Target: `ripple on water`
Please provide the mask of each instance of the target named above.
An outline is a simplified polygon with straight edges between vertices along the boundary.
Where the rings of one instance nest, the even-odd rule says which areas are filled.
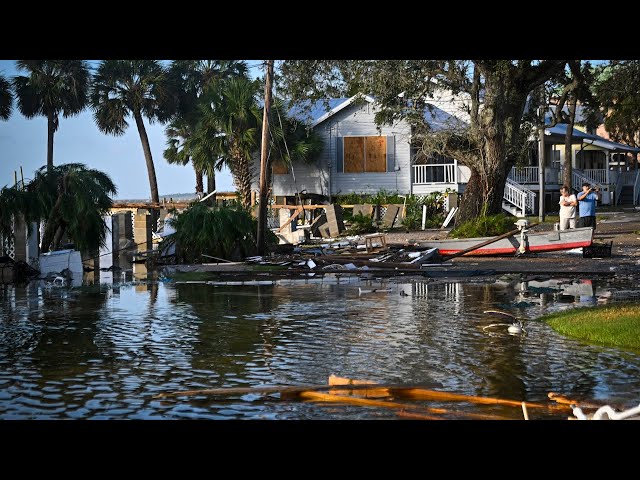
[[[563,337],[541,322],[530,320],[557,307],[552,296],[508,288],[504,285],[459,283],[350,278],[342,284],[318,277],[317,281],[305,283],[289,279],[276,285],[206,288],[190,285],[158,284],[154,294],[151,284],[120,285],[118,295],[74,294],[71,308],[66,297],[36,308],[17,296],[13,322],[2,325],[0,336],[0,418],[191,419],[260,419],[397,418],[394,411],[277,400],[278,396],[246,395],[222,399],[203,396],[159,400],[152,397],[160,393],[225,386],[302,385],[325,383],[330,374],[382,382],[438,385],[444,390],[474,395],[489,395],[507,398],[545,399],[548,390],[593,399],[624,399],[637,405],[640,388],[640,355],[592,346]],[[496,320],[482,311],[507,308],[524,319],[528,335],[519,338],[500,332],[489,334],[482,328]],[[358,288],[392,288],[392,293],[358,296]]]

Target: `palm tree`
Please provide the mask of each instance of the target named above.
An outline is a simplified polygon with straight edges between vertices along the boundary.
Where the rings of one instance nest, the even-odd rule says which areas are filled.
[[[291,166],[295,162],[304,162],[308,163],[314,161],[322,150],[324,145],[322,138],[313,130],[312,130],[304,123],[292,117],[286,115],[285,102],[279,98],[274,98],[273,103],[270,140],[270,147],[271,151],[270,155],[272,164],[278,161],[287,166]]]
[[[12,109],[12,105],[13,97],[11,89],[11,84],[4,76],[0,75],[0,119],[6,120],[10,117]]]
[[[152,203],[160,203],[155,169],[148,138],[144,124],[143,117],[147,118],[149,122],[159,121],[163,123],[171,118],[177,107],[177,98],[172,94],[165,68],[157,60],[106,60],[101,62],[95,74],[91,90],[91,103],[94,110],[94,118],[98,127],[102,132],[116,136],[123,135],[128,125],[125,117],[130,116],[134,118],[140,137],[146,162],[150,186]]]
[[[162,154],[169,164],[187,165],[192,162],[196,177],[196,193],[201,195],[204,191],[203,184],[203,170],[196,167],[193,161],[193,153],[187,146],[192,135],[193,128],[184,117],[179,117],[171,121],[165,130],[167,138],[167,147]]]
[[[90,74],[87,62],[82,60],[18,60],[16,64],[18,70],[24,70],[28,72],[28,76],[19,75],[14,77],[13,82],[19,110],[27,118],[42,116],[47,118],[48,139],[47,148],[47,166],[49,170],[53,169],[53,151],[54,135],[59,126],[59,114],[65,118],[76,115],[86,107],[88,100],[88,91],[90,80]]]
[[[116,195],[116,188],[109,176],[101,171],[90,169],[83,164],[71,163],[54,167],[50,170],[45,166],[36,171],[34,179],[24,187],[4,187],[0,192],[0,235],[10,236],[12,218],[21,215],[29,226],[33,222],[46,221],[46,226],[42,241],[42,252],[58,249],[65,234],[73,241],[76,249],[85,252],[92,252],[105,244],[105,225],[102,217],[107,214],[112,206],[111,196]]]
[[[259,128],[261,121],[261,112],[256,99],[259,92],[259,82],[250,80],[245,77],[237,77],[223,81],[214,88],[209,87],[205,88],[200,105],[202,119],[193,137],[202,143],[211,151],[216,153],[228,165],[239,193],[242,206],[249,209],[251,199],[251,186],[254,175],[253,161],[252,156],[257,150],[259,142]]]
[[[207,174],[207,189],[210,193],[215,190],[215,170],[222,167],[219,157],[211,152],[195,141],[193,135],[200,120],[200,111],[198,107],[198,103],[206,86],[214,90],[216,84],[229,78],[246,76],[248,70],[246,62],[234,60],[178,60],[173,62],[169,70],[169,75],[172,87],[179,97],[178,115],[166,129],[167,141],[168,148],[164,151],[164,157],[169,163],[185,165],[192,161],[196,176],[196,192],[203,193],[203,171]]]

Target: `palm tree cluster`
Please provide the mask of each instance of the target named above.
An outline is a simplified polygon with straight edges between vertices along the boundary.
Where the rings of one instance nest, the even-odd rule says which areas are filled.
[[[54,136],[59,127],[60,116],[69,117],[91,107],[96,125],[103,133],[118,136],[124,134],[132,118],[135,122],[147,167],[152,203],[160,202],[154,162],[145,123],[159,122],[166,125],[167,146],[163,155],[170,164],[192,165],[196,174],[196,193],[204,193],[203,174],[207,175],[208,192],[215,191],[215,172],[227,166],[232,174],[242,207],[249,209],[262,128],[261,81],[249,79],[247,62],[232,60],[177,60],[168,64],[155,60],[100,60],[92,74],[89,62],[82,60],[18,60],[16,66],[21,74],[9,79],[0,75],[0,119],[9,119],[15,99],[19,111],[27,118],[46,117],[48,134],[46,170],[40,169],[26,190],[17,187],[2,189],[3,215],[1,229],[6,228],[11,214],[18,213],[33,219],[47,220],[43,249],[56,248],[65,233],[76,241],[78,247],[100,244],[104,236],[89,228],[84,236],[76,221],[89,221],[85,210],[95,203],[92,218],[104,211],[107,195],[116,191],[107,175],[78,164],[67,164],[56,167],[53,162]],[[320,139],[297,121],[286,116],[284,101],[276,99],[281,118],[270,125],[270,158],[286,164],[294,160],[310,160],[321,150]],[[77,203],[77,219],[70,218],[72,201]],[[35,200],[28,193],[36,193],[43,198]]]
[[[76,115],[88,107],[92,109],[97,127],[104,133],[116,136],[123,135],[129,125],[128,119],[134,119],[140,138],[148,174],[152,202],[160,202],[155,168],[145,124],[156,122],[166,124],[167,146],[163,155],[169,163],[193,166],[196,173],[196,193],[204,193],[203,174],[207,175],[209,192],[215,191],[215,173],[226,165],[231,172],[243,206],[249,207],[251,186],[255,175],[253,164],[259,150],[261,122],[260,81],[249,79],[247,62],[234,60],[178,60],[166,65],[156,60],[107,60],[99,62],[92,76],[87,60],[17,60],[16,67],[23,73],[10,80],[0,75],[0,119],[8,119],[11,114],[14,97],[19,111],[27,118],[42,116],[47,118],[47,170],[53,169],[54,134],[58,131],[60,114],[65,118]],[[285,115],[286,128],[281,129],[276,122],[270,133],[273,158],[285,161],[311,159],[320,151],[319,138]],[[280,100],[281,110],[285,110],[284,103]],[[286,148],[292,155],[282,153]]]
[[[63,239],[68,238],[72,240],[76,249],[89,252],[97,251],[105,242],[105,232],[103,216],[108,214],[112,206],[111,196],[118,191],[109,176],[98,170],[87,168],[84,164],[68,163],[53,168],[43,167],[35,172],[35,178],[25,185],[5,187],[0,190],[0,235],[6,238],[10,236],[14,219],[18,215],[31,227],[32,222],[45,222],[46,227],[41,242],[42,252],[59,249]]]

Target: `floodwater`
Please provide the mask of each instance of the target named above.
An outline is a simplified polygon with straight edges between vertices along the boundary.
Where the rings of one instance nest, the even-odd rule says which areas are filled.
[[[383,407],[325,404],[250,394],[225,397],[192,396],[158,400],[159,393],[222,387],[291,386],[326,384],[330,374],[391,384],[422,385],[442,391],[545,403],[549,392],[628,407],[640,404],[640,353],[586,344],[560,335],[536,318],[556,310],[640,297],[640,290],[603,280],[562,280],[535,281],[466,279],[462,281],[416,277],[379,279],[328,274],[320,276],[272,281],[268,275],[258,282],[175,283],[163,278],[134,280],[125,276],[78,288],[57,288],[34,282],[25,287],[0,285],[0,419],[398,419],[398,410]],[[465,404],[413,402],[416,407],[441,407],[453,412],[443,418],[467,418],[466,413],[483,413],[522,418],[522,410]],[[483,312],[498,309],[521,317],[525,332],[513,335],[506,331],[513,319]],[[530,418],[567,418],[568,414],[530,413]]]

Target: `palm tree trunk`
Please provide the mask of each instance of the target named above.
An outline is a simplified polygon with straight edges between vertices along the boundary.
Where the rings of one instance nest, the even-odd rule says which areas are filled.
[[[63,199],[66,192],[68,177],[66,174],[60,181],[58,191],[58,196],[54,205],[45,224],[45,230],[42,237],[41,246],[41,252],[45,253],[50,251],[50,246],[54,243],[55,235],[61,222],[60,211]]]
[[[61,242],[66,231],[66,227],[63,222],[61,222],[58,227],[53,239],[53,250],[59,250]]]
[[[53,170],[53,154],[54,134],[56,129],[55,124],[54,114],[50,111],[47,116],[48,124],[48,131],[47,154],[47,171],[50,172]]]
[[[147,166],[151,195],[151,199],[152,203],[159,203],[159,198],[156,174],[148,138],[141,113],[136,110],[133,114],[138,130],[142,144],[143,149]]]
[[[194,167],[196,179],[196,187],[195,185],[196,190],[196,194],[202,194],[204,190],[203,189],[203,174],[202,170],[199,169]]]
[[[212,167],[210,174],[209,172],[207,175],[207,192],[210,193],[216,190],[216,182],[215,173]],[[215,206],[216,204],[216,194],[215,194],[210,197],[211,201],[211,204]]]
[[[252,175],[249,163],[244,157],[234,159],[234,167],[232,172],[237,189],[240,195],[241,203],[242,207],[249,211],[251,207],[251,191]]]

